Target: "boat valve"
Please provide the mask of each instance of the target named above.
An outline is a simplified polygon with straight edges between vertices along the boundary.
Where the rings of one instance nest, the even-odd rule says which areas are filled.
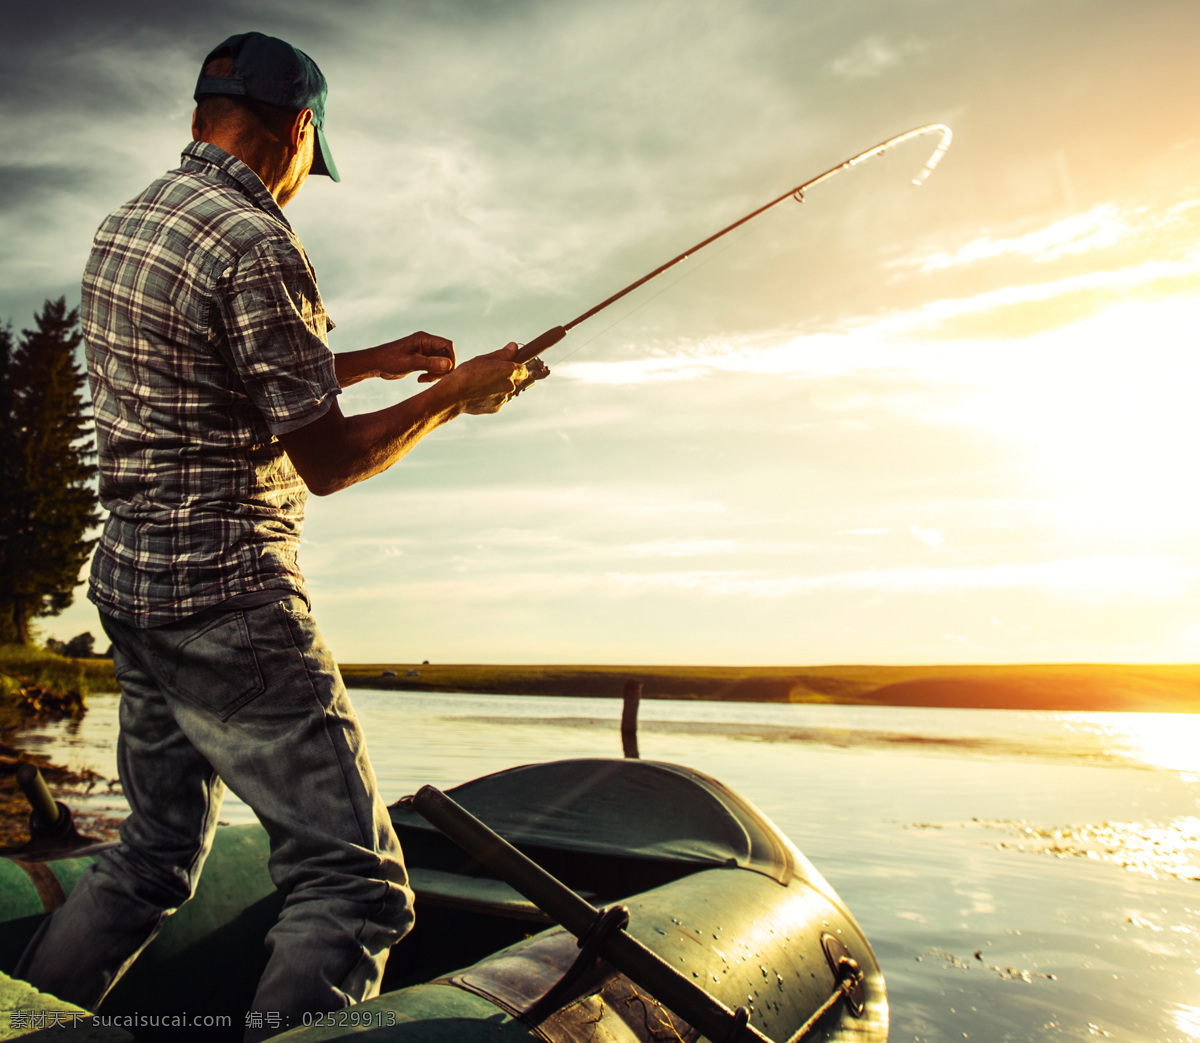
[[[865,976],[858,961],[854,959],[842,941],[831,934],[826,933],[821,938],[822,946],[835,981],[835,992],[840,991],[844,996],[848,1011],[854,1018],[861,1018],[865,1010]]]

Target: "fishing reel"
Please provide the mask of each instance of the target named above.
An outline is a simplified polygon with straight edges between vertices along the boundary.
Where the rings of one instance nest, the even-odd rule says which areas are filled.
[[[513,396],[514,398],[536,381],[541,380],[548,376],[551,371],[540,357],[535,357],[524,362],[529,375],[516,389]]]

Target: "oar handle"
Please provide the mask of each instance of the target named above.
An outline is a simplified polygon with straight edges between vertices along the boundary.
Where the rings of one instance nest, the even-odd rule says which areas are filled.
[[[423,786],[412,799],[413,808],[470,855],[580,939],[594,923],[599,911],[434,786]],[[735,1013],[623,930],[616,930],[598,944],[599,954],[611,965],[639,985],[709,1039],[726,1043],[772,1043],[768,1038],[746,1022],[745,1010]]]
[[[34,765],[27,762],[19,765],[16,771],[16,778],[30,805],[34,822],[44,830],[49,830],[57,824],[61,815],[60,807],[51,794],[38,768]]]
[[[459,804],[435,787],[426,785],[412,799],[412,807],[456,844],[531,901],[535,902],[546,914],[578,937],[590,927],[598,911],[592,905],[514,847]]]
[[[513,360],[520,363],[525,363],[539,355],[548,348],[556,344],[565,337],[567,330],[562,326],[556,326],[544,332],[533,340],[521,347]]]

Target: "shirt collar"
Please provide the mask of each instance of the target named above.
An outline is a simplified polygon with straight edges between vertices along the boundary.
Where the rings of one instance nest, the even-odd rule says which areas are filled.
[[[291,227],[282,210],[256,173],[243,162],[214,144],[202,141],[192,141],[182,152],[182,169],[191,172],[203,173],[216,178],[240,190],[252,203],[278,221],[291,231]]]

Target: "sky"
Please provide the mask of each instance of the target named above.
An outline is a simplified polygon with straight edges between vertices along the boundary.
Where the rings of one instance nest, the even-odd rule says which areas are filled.
[[[343,182],[314,176],[286,211],[315,264],[339,351],[368,346],[420,329],[453,338],[460,359],[563,323],[744,213],[881,140],[930,122],[950,125],[954,144],[921,187],[912,184],[938,139],[919,137],[776,208],[582,325],[545,356],[554,373],[495,416],[462,418],[436,432],[388,473],[310,505],[301,558],[320,628],[341,661],[757,664],[1200,661],[1200,420],[1196,334],[1200,310],[1199,5],[1165,0],[720,0],[320,2],[62,2],[0,12],[0,317],[21,330],[48,297],[75,303],[91,236],[104,215],[175,164],[188,139],[194,83],[202,57],[225,36],[254,29],[286,38],[315,58],[330,82],[326,130]],[[377,409],[420,387],[371,381],[344,392],[345,413]],[[72,609],[40,624],[44,637],[101,631],[81,586]]]

